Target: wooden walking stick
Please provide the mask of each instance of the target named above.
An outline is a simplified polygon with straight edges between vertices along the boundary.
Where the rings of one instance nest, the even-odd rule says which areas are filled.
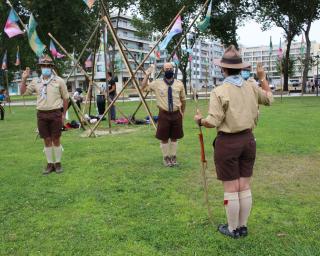
[[[207,163],[205,155],[205,151],[204,144],[202,129],[200,125],[199,126],[199,135],[198,133],[199,138],[201,154],[201,174],[203,182],[204,191],[204,195],[206,206],[207,206],[208,216],[210,223],[212,223],[212,214],[209,202],[208,189],[208,183],[206,173],[207,167]],[[199,111],[197,108],[197,113],[199,113]]]

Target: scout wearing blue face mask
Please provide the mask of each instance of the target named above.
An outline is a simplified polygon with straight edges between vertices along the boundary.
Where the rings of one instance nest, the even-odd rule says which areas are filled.
[[[249,79],[250,75],[250,71],[248,70],[242,70],[241,73],[242,78],[245,80]]]

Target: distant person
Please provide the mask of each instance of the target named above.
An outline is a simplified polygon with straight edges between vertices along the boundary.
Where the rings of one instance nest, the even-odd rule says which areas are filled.
[[[163,156],[163,164],[167,167],[171,167],[177,165],[177,148],[178,140],[184,137],[183,129],[183,120],[186,104],[186,97],[183,83],[181,81],[174,79],[174,66],[169,62],[164,64],[163,68],[164,72],[164,78],[155,80],[149,84],[148,79],[152,72],[151,68],[148,69],[142,83],[142,90],[147,90],[155,92],[156,102],[159,109],[159,115],[156,136],[156,138],[160,140],[160,146]]]
[[[81,88],[76,88],[76,89],[72,97],[72,98],[75,102],[77,105],[80,110],[81,108],[81,104],[83,101],[83,97],[82,92],[83,92]]]
[[[109,95],[110,103],[116,96],[116,84],[115,80],[114,80],[111,72],[107,72],[107,76]],[[117,120],[116,119],[116,110],[114,105],[113,105],[110,110],[110,119],[113,121]]]
[[[61,163],[62,151],[62,147],[60,142],[61,132],[64,122],[65,116],[68,106],[68,102],[69,96],[66,84],[63,79],[55,74],[53,70],[54,66],[53,60],[48,55],[42,56],[39,61],[39,65],[41,70],[41,75],[39,78],[33,79],[27,87],[26,82],[30,74],[30,70],[28,67],[23,73],[20,88],[21,93],[25,95],[30,95],[35,92],[37,95],[37,120],[39,133],[44,142],[44,151],[47,161],[47,165],[43,171],[43,174],[48,174],[54,171],[57,173],[61,173],[63,171]],[[53,154],[55,157],[55,162],[53,159]]]
[[[234,238],[238,238],[248,234],[247,222],[249,217],[252,205],[252,196],[250,186],[250,179],[253,173],[253,168],[256,156],[256,144],[254,136],[252,132],[256,125],[258,114],[258,104],[271,105],[273,98],[264,70],[260,62],[257,66],[257,75],[261,83],[261,87],[256,86],[255,82],[243,79],[240,74],[241,70],[247,68],[250,64],[242,62],[242,58],[240,54],[232,44],[225,51],[221,59],[214,61],[214,64],[221,67],[225,78],[222,85],[216,88],[211,92],[208,115],[205,119],[199,112],[195,115],[194,119],[199,126],[217,129],[217,136],[213,143],[214,151],[214,160],[216,168],[217,178],[222,181],[224,189],[224,202],[227,218],[227,224],[220,224],[217,230],[224,235]]]
[[[1,89],[3,90],[0,90],[0,120],[4,120],[5,113],[4,104],[6,100],[7,96],[6,90],[5,89]]]

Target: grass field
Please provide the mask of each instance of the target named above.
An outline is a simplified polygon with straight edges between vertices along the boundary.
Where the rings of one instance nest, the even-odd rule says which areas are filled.
[[[54,173],[47,176],[40,174],[45,163],[42,140],[35,141],[35,107],[13,107],[10,115],[7,110],[6,121],[0,121],[0,238],[0,255],[187,255],[320,255],[319,187],[320,155],[320,97],[306,97],[277,100],[271,108],[261,107],[260,121],[255,133],[257,141],[257,158],[252,186],[254,204],[249,223],[249,237],[235,241],[224,237],[209,223],[204,203],[200,172],[198,130],[192,119],[195,105],[189,101],[184,122],[185,138],[180,141],[178,159],[181,165],[176,168],[166,168],[162,166],[159,144],[154,137],[154,131],[150,126],[135,127],[133,132],[94,138],[82,138],[79,130],[64,132],[62,140],[64,149],[63,164],[65,172],[59,175]],[[213,166],[211,145],[215,135],[215,130],[204,130],[205,143],[209,165],[208,171],[210,191],[210,204],[213,211],[214,225],[225,222],[222,185],[216,179]],[[132,113],[137,103],[118,103],[119,107],[127,114]],[[203,100],[199,104],[204,113],[207,108],[207,101]],[[155,106],[153,102],[151,107],[155,112]],[[145,115],[141,109],[140,118]]]

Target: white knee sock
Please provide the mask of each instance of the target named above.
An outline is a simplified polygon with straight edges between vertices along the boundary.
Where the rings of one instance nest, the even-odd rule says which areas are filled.
[[[178,143],[177,141],[175,142],[170,142],[170,150],[169,155],[172,156],[176,156]]]
[[[250,188],[249,190],[247,190],[239,192],[239,201],[240,205],[239,218],[239,227],[243,226],[247,226],[247,221],[250,214],[251,209],[252,205],[252,196]]]
[[[169,155],[169,143],[165,143],[164,145],[164,143],[160,143],[160,147],[163,155],[163,157],[165,157]]]
[[[46,156],[47,162],[48,163],[53,163],[52,149],[54,148],[51,147],[44,147],[44,152]]]
[[[62,153],[63,149],[61,144],[60,146],[56,147],[56,146],[53,147],[55,156],[55,161],[56,163],[60,163],[61,161]]]
[[[227,218],[228,224],[228,228],[230,232],[231,232],[237,228],[238,227],[239,215],[239,199],[238,192],[230,193],[225,192],[224,195],[224,202]]]

